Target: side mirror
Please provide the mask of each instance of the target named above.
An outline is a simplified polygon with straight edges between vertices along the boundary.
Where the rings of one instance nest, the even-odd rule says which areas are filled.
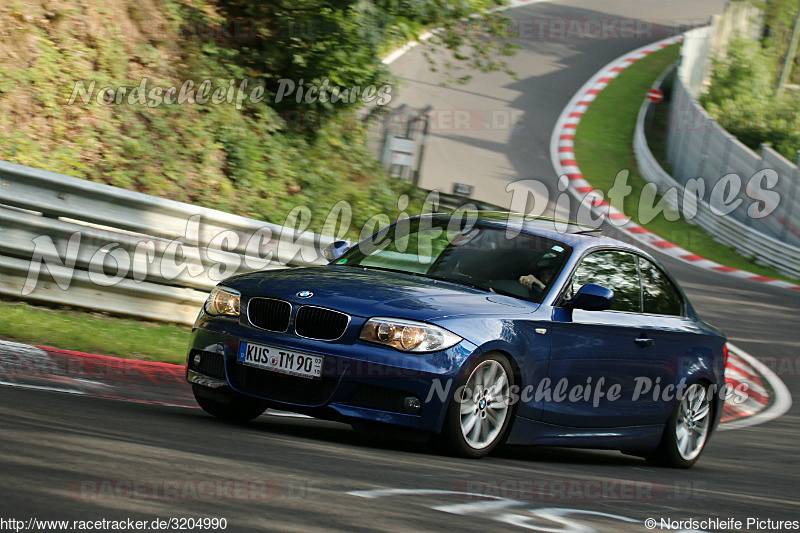
[[[334,261],[343,255],[349,248],[349,243],[345,241],[335,241],[325,247],[323,251],[323,257],[330,262]]]
[[[583,285],[571,299],[566,302],[567,306],[574,309],[580,309],[590,311],[603,311],[611,308],[614,302],[614,293],[611,289],[592,283],[588,283]]]

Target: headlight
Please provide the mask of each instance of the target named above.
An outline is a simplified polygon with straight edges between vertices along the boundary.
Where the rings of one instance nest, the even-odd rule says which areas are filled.
[[[359,339],[389,346],[402,351],[413,352],[432,352],[446,349],[460,342],[462,338],[437,326],[424,323],[391,318],[376,317],[368,320],[363,327]]]
[[[205,309],[208,314],[213,315],[219,315],[238,316],[240,313],[240,293],[232,289],[221,287],[215,287],[212,291],[205,303]]]

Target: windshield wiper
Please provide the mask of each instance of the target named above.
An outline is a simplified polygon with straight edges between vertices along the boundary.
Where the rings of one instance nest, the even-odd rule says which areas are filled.
[[[488,292],[495,294],[503,295],[518,299],[522,297],[518,294],[498,288],[482,285],[468,281],[448,278],[440,276],[424,275],[424,276],[435,280],[449,282],[467,286]],[[527,298],[522,298],[523,299],[527,300]]]
[[[496,292],[493,288],[485,286],[472,282],[464,280],[454,279],[441,276],[437,276],[428,274],[419,274],[425,277],[439,281],[443,281],[458,284],[485,291],[494,293]]]
[[[349,265],[345,265],[356,268],[371,269],[383,271],[393,272],[418,276],[424,275],[416,272],[396,269],[386,267],[369,265],[355,264],[351,264]]]
[[[465,286],[494,294],[499,294],[519,298],[519,295],[501,289],[497,289],[469,281],[445,277],[404,270],[393,269],[386,267],[369,265],[351,264],[350,267],[369,269],[407,274],[419,277],[422,277],[438,281],[442,281]]]

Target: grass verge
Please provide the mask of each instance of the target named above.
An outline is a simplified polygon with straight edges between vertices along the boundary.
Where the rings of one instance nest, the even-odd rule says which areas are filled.
[[[594,187],[606,192],[613,186],[618,172],[627,168],[630,172],[628,183],[633,192],[625,198],[622,205],[612,204],[635,221],[661,237],[703,257],[727,266],[778,279],[794,282],[799,281],[786,276],[769,267],[757,264],[750,258],[744,257],[733,249],[716,241],[703,229],[684,220],[668,221],[662,213],[649,222],[643,224],[639,217],[640,196],[646,181],[639,172],[633,150],[633,138],[638,113],[645,94],[660,74],[677,59],[680,47],[676,44],[658,51],[626,68],[598,95],[581,120],[575,137],[575,151],[578,164],[585,179]]]
[[[66,308],[55,308],[40,306],[18,301],[0,299],[0,339],[119,357],[184,364],[190,329],[180,325],[111,316]]]

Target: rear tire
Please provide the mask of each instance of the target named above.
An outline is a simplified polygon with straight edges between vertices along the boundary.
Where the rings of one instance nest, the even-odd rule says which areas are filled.
[[[451,399],[443,430],[443,438],[450,451],[459,456],[471,458],[478,458],[487,455],[503,442],[512,424],[515,408],[510,399],[511,395],[509,391],[514,384],[514,376],[511,365],[506,357],[500,354],[488,354],[473,364],[456,389],[460,396]]]
[[[714,409],[709,384],[702,382],[696,382],[688,387],[680,401],[676,405],[665,428],[659,447],[646,457],[648,463],[659,466],[687,469],[694,465],[701,455],[710,434],[714,413]]]
[[[267,402],[241,395],[232,391],[225,393],[197,385],[192,386],[195,398],[199,406],[207,413],[226,421],[240,423],[248,422],[260,416],[267,408]]]

